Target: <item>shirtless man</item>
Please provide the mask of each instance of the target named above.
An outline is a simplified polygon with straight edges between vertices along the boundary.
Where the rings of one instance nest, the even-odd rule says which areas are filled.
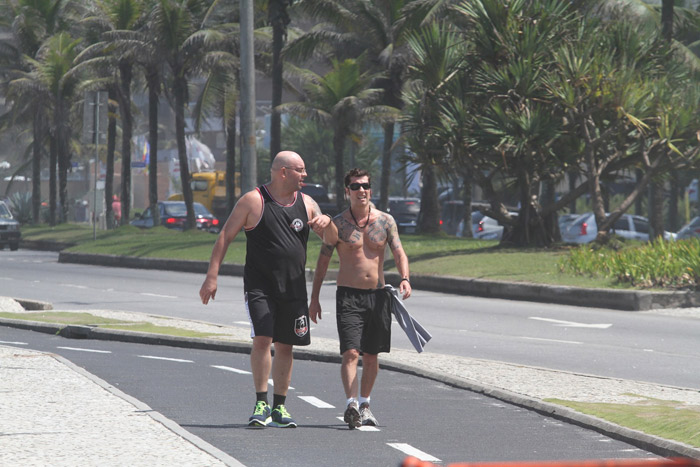
[[[378,353],[390,351],[391,312],[390,293],[382,288],[385,284],[383,267],[386,244],[391,250],[401,279],[399,290],[405,300],[411,294],[408,260],[400,241],[396,223],[391,215],[372,208],[370,201],[371,193],[370,175],[367,171],[355,168],[347,173],[344,180],[346,196],[350,203],[350,207],[335,217],[331,226],[324,231],[323,242],[314,277],[309,308],[311,320],[315,323],[322,318],[319,294],[333,251],[337,247],[340,264],[337,279],[336,314],[342,359],[341,377],[347,399],[347,407],[343,417],[350,429],[366,425],[378,425],[370,409],[370,394],[378,373]],[[362,376],[360,385],[357,378],[357,367],[362,354]]]
[[[246,308],[252,325],[251,334],[253,341],[250,359],[256,394],[256,406],[249,420],[249,426],[297,427],[296,423],[285,409],[286,396],[290,384],[293,361],[293,345],[306,345],[310,343],[305,273],[306,249],[310,229],[322,238],[323,230],[332,225],[329,215],[323,215],[315,201],[299,191],[306,174],[304,162],[298,154],[290,151],[282,151],[274,158],[271,169],[271,182],[260,186],[243,195],[236,204],[214,245],[207,274],[200,290],[200,298],[205,305],[216,296],[218,273],[228,247],[243,228],[247,238],[244,284]],[[274,384],[273,405],[269,407],[267,397],[268,381],[271,371]],[[273,341],[275,345],[274,363],[270,352]]]

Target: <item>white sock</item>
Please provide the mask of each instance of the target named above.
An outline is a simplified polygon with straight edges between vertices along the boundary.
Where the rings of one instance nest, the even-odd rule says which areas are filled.
[[[370,401],[370,397],[369,396],[365,398],[365,397],[360,396],[359,399],[359,405],[363,405],[361,404],[366,403],[369,405]]]
[[[349,405],[354,402],[355,403],[357,403],[358,402],[356,398],[355,398],[352,397],[347,399],[347,406],[351,406]]]

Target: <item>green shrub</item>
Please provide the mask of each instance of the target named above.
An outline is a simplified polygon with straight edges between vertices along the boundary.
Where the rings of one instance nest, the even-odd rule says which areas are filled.
[[[628,283],[636,287],[691,288],[695,289],[700,287],[700,238],[690,239],[670,242],[659,239],[642,246],[615,250],[582,245],[572,250],[558,265],[561,271],[582,275],[609,277],[621,283]]]

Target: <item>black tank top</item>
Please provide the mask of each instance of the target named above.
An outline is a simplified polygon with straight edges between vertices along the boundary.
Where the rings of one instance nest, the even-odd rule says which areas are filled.
[[[301,192],[297,192],[291,205],[285,206],[275,201],[267,190],[266,185],[257,188],[263,200],[263,212],[258,224],[245,232],[247,238],[246,261],[244,271],[244,287],[246,291],[258,289],[269,295],[279,298],[307,299],[305,271],[307,240],[309,235],[308,216]]]

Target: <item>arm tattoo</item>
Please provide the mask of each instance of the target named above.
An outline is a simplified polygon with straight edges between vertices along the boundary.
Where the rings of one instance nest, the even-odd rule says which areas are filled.
[[[388,227],[387,229],[388,243],[391,250],[393,251],[401,247],[401,243],[398,235],[398,231],[397,226],[393,218],[389,217]]]
[[[313,218],[317,217],[321,215],[321,211],[319,206],[315,200],[311,199],[312,203],[312,208]]]
[[[335,246],[330,244],[324,243],[322,243],[320,254],[323,256],[332,257],[333,252],[335,248]]]

